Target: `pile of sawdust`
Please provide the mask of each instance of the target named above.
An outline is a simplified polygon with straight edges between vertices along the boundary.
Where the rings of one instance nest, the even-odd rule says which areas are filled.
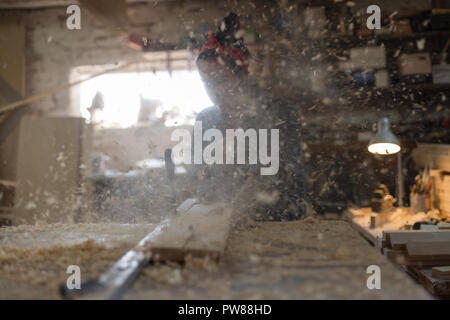
[[[58,291],[59,285],[66,283],[69,274],[66,273],[68,266],[73,265],[79,266],[81,271],[81,279],[85,280],[98,277],[103,272],[116,260],[120,258],[129,248],[129,246],[113,248],[107,248],[90,239],[81,243],[72,246],[54,245],[50,247],[40,248],[23,249],[14,247],[0,247],[0,293],[0,299],[33,298],[33,299],[46,298],[59,298]]]
[[[54,224],[22,225],[11,227],[0,228],[0,246],[5,246],[22,248],[23,247],[31,248],[48,247],[56,244],[70,246],[92,239],[99,243],[114,247],[117,243],[121,244],[125,242],[134,245],[149,232],[154,228],[154,224],[129,224],[107,223],[97,224],[91,223],[69,224],[56,223]]]
[[[70,275],[66,273],[68,266],[75,265],[81,268],[81,281],[96,278],[105,271],[127,251],[131,248],[152,229],[154,225],[89,224],[54,224],[50,225],[25,225],[14,227],[0,228],[0,299],[41,299],[60,299],[58,287],[65,283]]]

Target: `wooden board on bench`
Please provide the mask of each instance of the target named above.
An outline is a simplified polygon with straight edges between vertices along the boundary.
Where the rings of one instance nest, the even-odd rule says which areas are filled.
[[[195,204],[188,212],[176,217],[163,229],[161,233],[155,240],[150,243],[150,248],[152,255],[152,259],[160,261],[165,260],[178,261],[182,261],[189,255],[196,257],[209,257],[215,260],[219,259],[225,248],[230,228],[231,211],[222,205],[207,205]]]
[[[433,267],[432,270],[432,276],[439,279],[444,280],[450,280],[450,266],[443,266],[439,267]]]
[[[412,242],[450,242],[450,230],[405,230],[403,231],[385,231],[383,234],[383,239],[382,246],[396,250],[402,250],[406,249],[406,244]]]

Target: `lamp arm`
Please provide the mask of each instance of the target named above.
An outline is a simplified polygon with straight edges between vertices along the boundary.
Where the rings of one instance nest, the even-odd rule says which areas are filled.
[[[399,207],[403,207],[404,186],[403,177],[402,166],[402,162],[401,151],[399,151],[397,157],[397,193],[398,205]]]

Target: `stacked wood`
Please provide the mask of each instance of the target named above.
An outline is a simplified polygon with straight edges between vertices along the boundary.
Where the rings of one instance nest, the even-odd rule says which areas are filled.
[[[422,284],[426,290],[436,297],[447,298],[450,294],[450,281],[437,278],[432,274],[432,269],[428,268],[410,267],[405,267],[405,271],[418,282]]]
[[[415,270],[417,275],[416,279],[423,284],[426,289],[432,294],[439,297],[448,297],[450,294],[450,280],[441,279],[435,276],[435,267],[431,269],[421,269],[415,268]]]
[[[439,279],[444,280],[450,280],[450,266],[444,266],[440,267],[433,267],[432,270],[432,276]]]
[[[406,266],[443,266],[450,265],[450,230],[422,230],[400,231],[387,231],[383,232],[383,236],[381,244],[383,253],[394,263]]]

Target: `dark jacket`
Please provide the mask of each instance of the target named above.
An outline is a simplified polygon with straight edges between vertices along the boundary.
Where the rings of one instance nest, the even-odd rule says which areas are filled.
[[[277,174],[273,175],[261,176],[264,186],[254,186],[255,188],[265,190],[260,197],[273,196],[275,200],[269,203],[261,200],[258,220],[292,220],[300,218],[305,214],[305,204],[304,171],[301,147],[301,122],[298,110],[294,103],[286,99],[274,98],[261,93],[250,98],[245,104],[245,110],[238,127],[246,130],[252,128],[257,130],[264,129],[279,129],[279,169]],[[245,165],[236,165],[218,164],[208,165],[204,164],[194,165],[193,174],[193,184],[197,190],[197,195],[210,199],[220,201],[229,201],[237,194],[249,175],[260,174],[259,156],[257,165],[248,165],[248,154]],[[198,114],[196,121],[202,121],[203,132],[211,128],[220,129],[225,138],[225,121],[226,114],[222,113],[218,107],[209,107]],[[203,142],[204,149],[210,142]],[[270,134],[266,140],[270,146]],[[245,145],[248,149],[248,140]]]

